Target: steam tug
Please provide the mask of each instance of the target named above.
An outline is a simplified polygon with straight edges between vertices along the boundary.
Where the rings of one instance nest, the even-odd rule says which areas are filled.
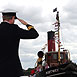
[[[31,77],[66,77],[64,76],[73,77],[77,77],[77,67],[76,63],[73,63],[70,59],[70,54],[68,50],[63,48],[61,48],[60,35],[60,27],[59,14],[59,10],[58,12],[56,7],[53,11],[54,12],[56,12],[56,23],[52,24],[55,25],[55,31],[51,31],[53,30],[47,32],[48,38],[48,44],[47,44],[46,43],[44,48],[42,48],[43,52],[46,47],[47,46],[48,46],[48,52],[45,53],[45,59],[42,61],[44,61],[43,64],[45,65],[41,66],[44,68],[40,71],[35,73],[37,74],[36,75]],[[56,48],[54,47],[56,47],[55,43],[57,42],[58,49],[56,52]],[[48,68],[45,68],[46,67]]]
[[[47,43],[48,47],[48,52],[45,53],[45,63],[47,63],[49,67],[45,69],[45,68],[40,72],[37,74],[36,73],[36,77],[66,77],[64,76],[73,77],[77,77],[77,67],[76,63],[73,63],[70,59],[70,53],[67,49],[61,48],[60,35],[60,27],[59,14],[59,10],[58,12],[56,7],[53,11],[53,12],[57,12],[56,15],[56,23],[54,23],[55,27],[55,31],[49,31],[47,32],[48,38],[48,45]],[[58,51],[56,51],[55,44],[56,41],[58,45]]]
[[[57,11],[56,17],[56,22],[52,25],[55,25],[55,31],[49,31],[47,32],[48,38],[48,51],[45,55],[45,57],[46,61],[50,68],[51,67],[58,66],[62,64],[68,63],[70,60],[70,54],[68,50],[60,47],[62,46],[60,39],[60,26],[59,15],[59,11],[56,10],[58,9],[56,8],[52,11],[55,12]],[[58,45],[58,50],[56,51],[55,47],[55,43],[59,44]],[[61,52],[61,50],[62,50],[62,51]]]

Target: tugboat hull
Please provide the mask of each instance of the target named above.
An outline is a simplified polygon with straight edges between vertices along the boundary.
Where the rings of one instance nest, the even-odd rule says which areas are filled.
[[[51,67],[38,73],[36,76],[37,77],[67,77],[65,76],[72,77],[77,77],[77,65],[72,62],[64,64],[54,67]]]

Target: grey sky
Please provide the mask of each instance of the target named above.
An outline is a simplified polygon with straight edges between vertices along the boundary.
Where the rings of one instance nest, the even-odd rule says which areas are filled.
[[[76,41],[77,37],[77,1],[75,0],[6,0],[8,1],[4,0],[1,0],[0,5],[0,11],[4,9],[11,8],[9,9],[13,9],[17,11],[18,11],[17,14],[18,17],[25,20],[26,21],[33,25],[34,25],[34,26],[37,30],[39,34],[39,37],[37,39],[31,40],[21,40],[20,42],[19,53],[22,65],[24,69],[31,67],[34,67],[35,62],[37,59],[37,53],[43,46],[43,45],[47,43],[47,31],[52,30],[54,30],[54,26],[52,25],[55,21],[55,14],[57,13],[53,13],[53,9],[57,6],[60,13],[60,19],[61,31],[62,43],[63,43],[65,48],[70,50],[71,56],[71,60],[74,60],[72,61],[77,62],[76,59],[77,61],[77,39]],[[17,21],[17,19],[15,23],[19,25],[20,27],[25,28],[26,28],[25,26],[20,23],[21,22]],[[0,15],[0,19],[1,18],[1,13]],[[2,21],[1,19],[0,20],[1,21]]]

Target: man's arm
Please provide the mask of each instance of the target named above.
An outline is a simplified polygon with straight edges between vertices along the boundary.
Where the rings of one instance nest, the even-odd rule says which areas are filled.
[[[25,21],[21,19],[17,18],[23,25],[27,25],[28,23]]]
[[[20,37],[20,38],[25,39],[33,39],[38,37],[39,35],[37,31],[35,30],[33,26],[29,24],[25,21],[21,19],[17,18],[23,25],[27,25],[25,26],[29,29],[28,30],[24,30],[20,28],[18,28],[18,33]]]

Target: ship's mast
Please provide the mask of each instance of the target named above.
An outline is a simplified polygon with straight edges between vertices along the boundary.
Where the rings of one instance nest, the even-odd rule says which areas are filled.
[[[52,11],[55,12],[57,11],[56,18],[56,20],[58,27],[58,31],[57,29],[58,35],[58,61],[60,64],[60,26],[59,15],[59,11],[56,10],[58,9],[56,8]]]
[[[59,16],[59,12],[57,10],[56,19],[58,22],[58,61],[60,64],[60,25]]]

